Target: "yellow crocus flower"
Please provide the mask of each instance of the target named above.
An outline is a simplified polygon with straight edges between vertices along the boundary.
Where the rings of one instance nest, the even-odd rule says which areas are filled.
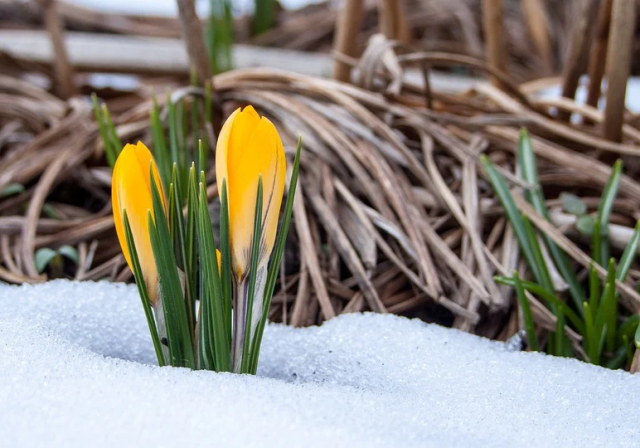
[[[260,117],[252,106],[248,106],[242,110],[237,108],[225,122],[218,139],[216,154],[216,175],[219,189],[226,180],[229,209],[229,228],[232,264],[232,270],[234,278],[234,315],[232,361],[234,373],[242,370],[243,342],[248,336],[252,339],[263,312],[263,298],[267,275],[267,264],[275,242],[279,215],[285,184],[286,162],[283,144],[273,123],[265,117]],[[249,281],[257,192],[260,176],[262,177],[263,193],[261,237],[254,300],[251,309],[251,322],[247,322]]]
[[[152,170],[166,213],[166,206],[161,182],[155,162],[150,151],[141,141],[135,145],[127,144],[118,157],[113,170],[112,183],[112,202],[114,222],[121,248],[129,267],[133,270],[131,259],[126,240],[122,213],[126,210],[144,279],[152,305],[157,306],[159,301],[158,280],[158,273],[153,254],[148,227],[148,212],[153,210],[150,174]]]
[[[284,189],[286,166],[286,160],[282,142],[274,124],[265,117],[260,117],[253,107],[247,106],[243,110],[239,108],[232,113],[225,123],[218,138],[216,154],[216,173],[218,185],[221,190],[224,179],[226,180],[229,208],[229,226],[234,276],[241,282],[248,273],[250,264],[256,201],[259,175],[262,175],[263,189],[263,230],[258,268],[265,266],[273,249],[276,235],[279,215]]]

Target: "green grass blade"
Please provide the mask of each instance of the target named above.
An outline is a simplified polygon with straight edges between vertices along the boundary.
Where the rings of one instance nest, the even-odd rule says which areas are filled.
[[[148,293],[139,260],[126,210],[123,213],[123,221],[127,245],[133,267],[133,271],[145,315],[151,336],[159,366],[166,365],[158,332],[151,306],[151,302]]]
[[[630,338],[634,335],[638,326],[640,322],[640,315],[636,314],[632,314],[626,318],[624,322],[619,326],[618,331],[618,337],[620,343],[624,335]]]
[[[110,167],[114,166],[117,156],[113,151],[110,139],[99,102],[96,94],[92,93],[91,97],[92,99],[93,109],[97,124],[98,124],[99,133],[104,146],[105,156]]]
[[[158,166],[159,173],[164,185],[168,185],[171,180],[171,170],[172,164],[170,160],[164,130],[160,116],[160,110],[155,95],[152,96],[153,103],[153,107],[150,113],[150,120],[152,136],[154,156]]]
[[[153,218],[149,212],[148,221],[152,247],[160,281],[160,289],[162,293],[162,302],[167,330],[167,337],[173,365],[195,368],[195,359],[192,340],[188,322],[186,307],[176,260],[171,242],[170,233],[159,190],[151,172],[151,183],[153,210]]]
[[[220,231],[221,272],[222,286],[222,292],[224,299],[225,315],[229,319],[225,322],[229,332],[231,331],[231,313],[232,281],[230,237],[228,197],[226,179],[223,179],[221,192]]]
[[[275,22],[275,0],[255,0],[254,27],[255,36],[261,34],[272,28]]]
[[[613,166],[612,173],[604,189],[598,209],[597,214],[597,221],[599,224],[601,235],[601,250],[599,262],[602,266],[605,266],[609,257],[608,230],[610,216],[618,190],[621,178],[622,170],[622,163],[619,159]]]
[[[198,214],[198,224],[197,228],[200,253],[200,268],[201,276],[207,281],[202,285],[201,296],[205,301],[209,311],[211,321],[206,325],[210,325],[212,341],[206,341],[207,345],[213,346],[215,369],[219,371],[231,371],[230,340],[231,336],[228,332],[225,322],[228,318],[225,314],[226,308],[222,302],[228,299],[223,297],[215,244],[209,211],[203,174],[201,174]]]
[[[176,163],[172,171],[172,182],[171,187],[172,195],[170,199],[172,206],[170,213],[173,217],[171,232],[174,237],[174,250],[178,262],[178,266],[182,269],[184,276],[184,291],[190,334],[192,338],[194,337],[196,317],[195,312],[196,294],[194,288],[193,277],[194,273],[187,262],[189,255],[187,248],[187,244],[183,210],[181,203],[181,199],[183,198],[181,182],[178,176]]]
[[[521,310],[524,322],[525,329],[527,336],[529,348],[533,351],[539,351],[539,347],[535,330],[535,325],[528,300],[526,296],[525,291],[521,282],[517,271],[514,271],[513,276],[517,298],[520,305]]]
[[[629,271],[637,255],[638,249],[640,242],[640,220],[636,224],[634,232],[632,237],[629,243],[626,247],[623,253],[619,263],[616,275],[617,279],[623,282],[625,281]]]
[[[556,295],[551,293],[544,288],[537,284],[526,280],[521,280],[521,283],[525,290],[540,297],[546,301],[554,304],[558,307],[562,307],[562,312],[581,335],[584,333],[585,329],[584,323],[580,316],[579,316],[560,299]],[[497,276],[493,279],[498,283],[509,286],[515,287],[515,282],[512,278]]]
[[[529,266],[532,270],[537,281],[545,286],[541,280],[543,274],[538,270],[538,265],[535,261],[529,238],[523,221],[523,217],[516,205],[509,189],[503,177],[495,168],[486,156],[482,155],[481,160],[489,179],[489,180],[505,211],[518,240],[521,249]]]
[[[534,186],[533,190],[529,190],[525,193],[528,200],[539,214],[550,222],[550,218],[546,203],[539,180],[536,160],[530,137],[527,131],[523,129],[520,134],[518,149],[518,160],[522,175],[524,180]],[[543,235],[544,240],[549,250],[549,252],[560,273],[567,283],[569,287],[570,294],[578,310],[582,315],[584,312],[582,305],[585,300],[585,296],[583,290],[571,265],[570,260],[565,252],[560,249],[547,235]]]
[[[241,366],[242,373],[249,373],[250,355],[250,343],[255,335],[251,335],[251,327],[253,307],[255,295],[259,256],[262,237],[263,189],[262,175],[259,175],[256,199],[256,203],[251,252],[251,264],[249,274],[249,285],[247,298],[245,328]],[[263,297],[257,298],[264,302]]]
[[[283,254],[292,214],[295,195],[297,186],[302,146],[302,141],[300,137],[297,146],[288,193],[283,219],[275,241],[274,248],[269,265],[264,295],[263,308],[263,314],[256,331],[256,334],[253,340],[252,357],[250,368],[250,372],[255,374],[257,370],[261,343],[276,282]]]
[[[117,135],[116,129],[106,104],[102,103],[102,114],[107,132],[107,135],[111,146],[111,150],[114,155],[116,160],[120,153],[123,147],[121,141]]]
[[[601,283],[599,277],[598,273],[594,266],[594,263],[592,262],[589,269],[589,299],[590,309],[594,312],[598,310],[599,304],[599,300]],[[595,315],[591,317],[595,319]]]

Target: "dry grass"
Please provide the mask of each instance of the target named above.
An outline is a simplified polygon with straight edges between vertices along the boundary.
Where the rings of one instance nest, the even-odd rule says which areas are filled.
[[[360,87],[329,80],[266,69],[237,70],[215,77],[218,104],[225,116],[234,108],[249,102],[275,121],[290,152],[301,134],[304,142],[300,183],[281,286],[271,311],[271,319],[297,325],[312,325],[341,313],[371,310],[416,316],[494,338],[506,339],[520,329],[511,290],[495,284],[493,274],[509,275],[520,264],[517,243],[481,167],[478,156],[486,153],[512,183],[516,200],[525,186],[512,174],[519,127],[529,127],[539,160],[540,177],[558,228],[542,220],[522,198],[516,203],[538,228],[559,244],[580,267],[587,268],[590,259],[570,217],[558,210],[558,193],[569,190],[583,197],[591,212],[611,171],[610,160],[623,156],[627,164],[612,218],[612,242],[620,248],[639,216],[640,186],[638,180],[640,131],[635,117],[626,113],[622,144],[600,138],[603,112],[566,99],[540,100],[532,95],[535,85],[517,85],[496,71],[505,91],[486,83],[460,95],[442,94],[405,81],[401,74],[407,66],[458,65],[489,72],[481,60],[442,52],[403,52],[380,37],[371,42]],[[24,185],[24,192],[0,198],[0,279],[13,283],[45,281],[34,265],[34,253],[39,247],[77,246],[80,260],[77,266],[66,265],[67,276],[80,280],[100,279],[127,280],[131,279],[113,232],[109,195],[110,177],[88,99],[63,101],[28,83],[0,76],[0,191],[12,184]],[[109,104],[122,141],[142,140],[150,144],[149,115],[152,106],[149,89],[141,88],[134,93],[100,92]],[[623,305],[632,313],[640,309],[640,297],[631,286],[640,279],[640,272],[635,266],[627,283],[618,285]],[[542,305],[533,300],[534,317],[542,327],[553,329],[555,317]],[[588,117],[590,124],[574,125],[551,118],[557,109]],[[174,91],[172,98],[203,94],[199,89],[185,88]],[[159,102],[164,107],[169,98],[160,95]],[[213,202],[218,191],[210,189]]]

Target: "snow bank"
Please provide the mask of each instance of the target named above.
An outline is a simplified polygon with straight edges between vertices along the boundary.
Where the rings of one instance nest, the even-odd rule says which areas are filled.
[[[267,328],[258,378],[153,366],[154,354],[135,287],[106,283],[77,283],[57,281],[35,286],[0,286],[0,439],[4,445],[61,447],[80,446],[158,447],[169,446],[359,446],[637,446],[640,428],[635,418],[640,400],[640,377],[590,366],[577,361],[507,350],[505,345],[415,320],[370,314],[341,316],[320,327],[296,329],[273,324]]]

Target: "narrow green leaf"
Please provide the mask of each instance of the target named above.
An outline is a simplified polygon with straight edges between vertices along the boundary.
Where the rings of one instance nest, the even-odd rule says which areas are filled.
[[[249,373],[250,357],[250,343],[255,335],[251,335],[251,328],[253,305],[254,305],[259,256],[262,237],[263,189],[262,175],[260,174],[258,180],[258,186],[257,191],[252,245],[251,250],[251,264],[249,272],[249,284],[246,309],[245,331],[243,344],[242,369],[242,373]],[[263,297],[257,299],[264,302]]]
[[[513,276],[517,298],[522,312],[529,348],[533,351],[539,351],[539,348],[535,329],[535,325],[528,300],[525,294],[523,286],[521,282],[517,271],[514,271]]]
[[[637,256],[638,249],[640,242],[640,220],[636,224],[634,232],[630,241],[626,247],[623,253],[619,263],[616,275],[617,279],[623,282],[625,281],[628,273],[633,263]]]
[[[227,331],[224,300],[228,299],[222,296],[222,289],[214,239],[208,205],[204,180],[204,173],[201,174],[200,190],[198,212],[198,224],[197,228],[200,253],[200,267],[201,277],[207,280],[201,287],[201,306],[206,306],[209,312],[210,322],[206,324],[210,329],[211,340],[205,342],[213,347],[215,371],[232,371],[230,350],[231,336]]]
[[[195,359],[192,340],[188,322],[186,307],[176,260],[171,242],[170,233],[161,197],[150,167],[150,172],[153,209],[153,216],[149,213],[148,222],[151,242],[160,282],[160,289],[162,293],[162,302],[167,330],[167,335],[171,356],[171,365],[195,368]]]
[[[271,29],[275,22],[275,4],[274,0],[255,0],[254,25],[254,34],[259,35]]]
[[[116,154],[113,153],[108,130],[104,120],[101,107],[98,101],[97,95],[94,93],[91,95],[94,113],[103,145],[104,146],[105,156],[110,167],[114,166],[116,159]]]
[[[230,240],[229,217],[228,197],[226,179],[223,179],[221,192],[220,229],[221,274],[222,284],[222,292],[225,299],[224,303],[225,307],[225,316],[228,316],[228,320],[225,323],[229,331],[231,331],[231,308],[232,286],[231,255]]]
[[[119,137],[117,135],[116,129],[106,104],[102,103],[102,116],[104,120],[106,130],[108,139],[111,146],[110,150],[114,157],[114,161],[116,160],[121,151],[123,147]]]
[[[25,190],[24,186],[18,183],[12,183],[4,187],[0,193],[0,197],[6,197],[17,194],[23,193]]]
[[[160,176],[164,184],[167,185],[171,182],[171,169],[172,165],[168,152],[164,130],[160,116],[160,110],[155,95],[152,96],[153,103],[153,107],[150,114],[151,130],[152,134],[153,148],[155,159],[157,163]]]
[[[549,213],[539,180],[536,159],[531,140],[527,131],[523,129],[520,134],[518,153],[518,160],[523,178],[527,182],[533,185],[533,189],[526,192],[526,198],[533,206],[536,211],[548,221],[550,221],[550,217]],[[556,266],[559,272],[568,285],[571,296],[576,307],[581,314],[585,313],[581,305],[585,300],[585,295],[575,273],[570,260],[566,253],[561,249],[557,245],[553,240],[546,235],[543,235],[543,239]],[[584,205],[580,199],[575,197],[577,201],[569,202],[569,205],[573,205],[575,210],[580,212],[578,204]],[[563,204],[568,201],[569,197],[565,195],[563,200]],[[545,264],[543,271],[548,271]],[[582,213],[587,210],[585,208]]]
[[[613,166],[612,173],[603,191],[602,197],[598,207],[597,215],[601,233],[601,257],[598,261],[605,267],[609,257],[608,231],[610,216],[618,190],[621,178],[622,170],[622,163],[619,159]]]
[[[187,251],[183,209],[181,205],[181,200],[183,197],[181,183],[177,171],[177,165],[174,164],[172,172],[172,180],[171,189],[172,195],[170,199],[170,215],[173,216],[171,232],[174,239],[174,249],[179,267],[183,270],[184,278],[185,300],[190,333],[192,338],[194,337],[195,325],[195,304],[196,300],[191,279],[193,272],[187,268],[186,260],[188,256]]]
[[[262,339],[274,290],[281,261],[283,254],[292,214],[299,172],[302,144],[301,138],[299,138],[290,181],[284,215],[281,226],[277,234],[268,270],[263,303],[263,314],[256,331],[256,334],[253,340],[252,357],[250,368],[250,373],[256,374],[257,370]]]
[[[125,238],[133,267],[133,271],[145,315],[151,336],[159,366],[166,365],[161,343],[152,310],[151,303],[146,286],[135,245],[133,236],[126,210],[123,213],[123,221],[125,232]]]
[[[591,308],[589,303],[585,302],[583,305],[585,310],[585,332],[583,336],[584,339],[583,343],[585,347],[585,351],[588,357],[588,361],[593,364],[599,364],[598,343],[599,338],[595,335],[597,334],[593,318],[594,312]]]
[[[592,262],[589,269],[589,286],[590,296],[589,300],[590,308],[594,314],[599,307],[599,300],[601,283],[599,278],[598,273],[594,266],[594,263]],[[595,320],[595,314],[591,316]]]
[[[569,307],[559,298],[554,294],[551,293],[539,285],[529,281],[521,280],[521,283],[524,289],[548,302],[555,304],[558,308],[562,306],[562,312],[581,335],[584,333],[585,329],[583,320]],[[496,282],[508,286],[515,287],[515,281],[511,278],[496,276],[494,278]]]

